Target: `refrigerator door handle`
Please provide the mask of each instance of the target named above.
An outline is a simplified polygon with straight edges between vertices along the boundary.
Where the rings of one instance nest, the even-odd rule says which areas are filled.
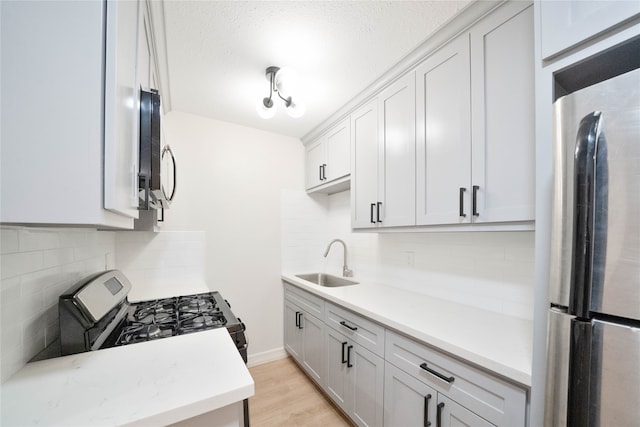
[[[569,303],[569,312],[585,320],[589,315],[593,269],[594,228],[595,202],[595,169],[597,148],[600,137],[602,120],[602,114],[596,111],[585,116],[580,122],[576,139],[576,146],[574,156],[574,180],[573,239],[570,298]]]
[[[590,420],[591,386],[591,381],[594,380],[591,375],[592,349],[592,325],[591,321],[585,321],[575,318],[571,320],[571,329],[569,358],[570,362],[568,374],[567,421],[567,426],[586,427],[591,425]]]

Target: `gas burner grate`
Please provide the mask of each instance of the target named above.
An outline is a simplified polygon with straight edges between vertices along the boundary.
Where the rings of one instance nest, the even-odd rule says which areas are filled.
[[[169,298],[140,303],[136,307],[134,313],[129,317],[129,321],[133,323],[154,324],[161,324],[176,323],[176,306],[177,298]]]
[[[177,334],[174,325],[141,324],[132,324],[123,328],[117,341],[116,340],[116,345],[123,345],[148,341],[173,336]]]
[[[181,313],[180,315],[177,333],[182,334],[216,328],[225,326],[227,322],[226,318],[219,312],[210,312],[206,313]]]
[[[187,313],[193,314],[202,313],[208,314],[214,312],[219,312],[220,310],[213,296],[209,294],[199,294],[197,295],[193,295],[180,297],[177,302],[177,310],[180,314]]]

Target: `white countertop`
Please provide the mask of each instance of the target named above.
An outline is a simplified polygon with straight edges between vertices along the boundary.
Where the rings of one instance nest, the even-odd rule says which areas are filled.
[[[386,326],[525,386],[531,387],[532,345],[532,321],[513,317],[417,293],[386,286],[381,286],[359,281],[358,285],[339,287],[323,287],[298,278],[293,274],[286,273],[281,276],[284,281],[342,306]]]
[[[28,364],[2,385],[2,403],[0,423],[3,427],[18,426],[42,426],[165,425],[193,417],[240,401],[254,395],[254,383],[227,330],[222,328],[125,346],[71,355]]]

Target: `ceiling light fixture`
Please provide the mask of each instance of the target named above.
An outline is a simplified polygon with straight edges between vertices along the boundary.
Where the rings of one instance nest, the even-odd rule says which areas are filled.
[[[294,118],[301,117],[305,112],[305,105],[299,101],[294,101],[291,95],[291,91],[294,86],[294,74],[292,70],[286,68],[280,69],[279,67],[271,66],[266,69],[265,75],[270,84],[270,92],[269,96],[264,98],[257,103],[256,109],[260,117],[267,119],[272,118],[275,114],[276,109],[273,100],[274,93],[276,93],[280,99],[284,101],[288,115]]]

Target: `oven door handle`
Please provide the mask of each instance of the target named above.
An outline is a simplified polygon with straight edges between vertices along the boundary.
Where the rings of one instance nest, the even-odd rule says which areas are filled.
[[[246,331],[246,327],[244,323],[242,322],[241,318],[238,317],[237,319],[240,324],[242,328],[242,331]]]

